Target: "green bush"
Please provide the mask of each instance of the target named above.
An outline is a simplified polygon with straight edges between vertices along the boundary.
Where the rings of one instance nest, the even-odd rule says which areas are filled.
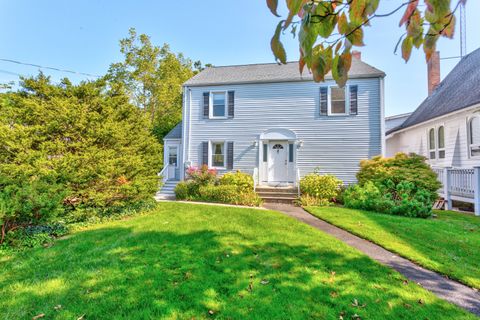
[[[305,194],[303,194],[296,200],[296,204],[302,206],[306,207],[309,206],[328,206],[332,205],[332,202],[328,200],[319,198]]]
[[[300,187],[302,195],[304,198],[303,202],[312,202],[314,198],[318,199],[317,203],[327,203],[336,199],[341,189],[343,182],[334,176],[330,175],[321,175],[316,169],[314,172],[307,175],[300,180]]]
[[[237,186],[237,187],[240,192],[248,192],[253,190],[254,183],[253,178],[251,175],[244,173],[240,172],[242,171],[237,171],[235,172],[230,172],[223,175],[219,180],[219,184],[222,185],[232,185]]]
[[[187,179],[191,181],[195,184],[199,186],[202,186],[211,184],[215,184],[217,181],[217,173],[216,169],[209,169],[207,165],[203,165],[199,168],[195,167],[189,167],[187,170]]]
[[[144,112],[131,104],[129,96],[119,88],[113,89],[102,79],[73,85],[67,79],[58,84],[52,84],[48,77],[41,75],[35,78],[23,79],[20,91],[0,94],[0,135],[2,142],[0,146],[0,189],[4,197],[1,205],[0,222],[5,231],[14,225],[42,224],[61,217],[70,221],[83,218],[85,212],[96,217],[113,214],[152,198],[158,187],[157,173],[161,167],[161,146],[152,134],[148,119]]]
[[[211,183],[199,186],[197,182],[192,180],[178,183],[175,189],[175,194],[177,199],[180,200],[201,201],[251,206],[259,206],[262,202],[261,198],[251,189],[246,189],[244,184],[236,185],[238,184],[225,184],[229,180],[225,179],[221,184],[215,184]]]

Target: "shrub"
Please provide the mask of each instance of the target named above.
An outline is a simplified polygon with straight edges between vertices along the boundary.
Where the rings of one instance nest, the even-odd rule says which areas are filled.
[[[318,199],[317,203],[327,203],[334,200],[339,194],[343,182],[334,176],[330,175],[320,175],[316,169],[313,173],[307,175],[300,180],[300,187],[302,194],[304,197],[304,202],[312,202],[314,198]]]
[[[10,201],[4,201],[5,212],[13,213],[21,223],[40,224],[48,216],[68,214],[71,219],[84,216],[75,212],[85,210],[94,215],[110,215],[153,197],[158,187],[158,173],[161,163],[161,146],[152,134],[147,117],[143,111],[129,103],[129,96],[120,90],[111,89],[103,79],[85,82],[75,85],[66,80],[57,85],[52,83],[48,77],[40,75],[36,78],[23,79],[21,91],[0,95],[0,135],[2,139],[0,150],[0,171],[3,175],[2,180],[9,180],[8,185],[0,183],[0,188],[28,201],[18,205]],[[36,199],[28,196],[30,189],[41,195]],[[52,186],[40,186],[36,181],[42,181]]]
[[[217,171],[214,169],[209,169],[207,165],[203,165],[200,167],[189,167],[187,170],[187,178],[197,185],[202,186],[213,184],[217,182]]]
[[[174,191],[175,193],[176,199],[181,200],[186,200],[190,194],[190,192],[189,183],[182,181],[177,184]]]
[[[240,192],[249,192],[253,190],[254,181],[252,176],[248,174],[240,172],[241,171],[238,171],[234,172],[230,172],[223,175],[219,180],[219,184],[222,185],[233,185],[237,187]]]

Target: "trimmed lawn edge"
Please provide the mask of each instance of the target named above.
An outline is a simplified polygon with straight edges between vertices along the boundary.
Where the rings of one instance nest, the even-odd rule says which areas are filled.
[[[318,216],[311,212],[308,207],[301,207],[311,215],[321,220],[331,224],[362,239],[363,239],[379,246],[408,260],[417,265],[426,269],[437,273],[449,279],[454,280],[474,290],[480,290],[480,287],[473,286],[472,284],[465,281],[451,274],[448,274],[442,271],[432,267],[404,254],[400,251],[394,248],[376,241],[376,240],[372,238],[360,233],[337,224],[331,219],[326,219],[323,217]],[[374,214],[382,214],[380,213],[371,212]]]

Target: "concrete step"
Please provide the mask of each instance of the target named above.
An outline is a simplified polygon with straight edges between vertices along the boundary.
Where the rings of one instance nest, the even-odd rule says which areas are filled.
[[[267,203],[271,203],[288,204],[295,204],[296,197],[261,197],[264,202]]]
[[[260,186],[262,187],[257,187],[256,190],[257,193],[294,193],[296,194],[298,190],[296,189],[298,188],[290,187],[268,187]]]
[[[167,194],[159,193],[155,196],[155,200],[175,200],[175,195],[173,194]]]

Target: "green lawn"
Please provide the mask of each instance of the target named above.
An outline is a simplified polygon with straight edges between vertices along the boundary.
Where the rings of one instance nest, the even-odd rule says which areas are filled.
[[[84,319],[338,319],[356,319],[354,314],[364,319],[475,319],[477,318],[437,298],[413,283],[407,282],[396,272],[378,264],[364,255],[331,237],[280,213],[253,209],[232,208],[174,203],[161,203],[152,213],[125,220],[101,224],[76,233],[46,249],[40,248],[0,259],[0,307],[2,319],[29,319],[38,314],[45,314],[45,319],[76,319],[84,315]]]
[[[311,207],[306,209],[314,215],[322,219],[378,244],[387,249],[395,252],[429,269],[434,270],[476,288],[480,288],[480,218],[473,216],[452,212],[436,211],[438,218],[428,219],[410,218],[336,207]]]

